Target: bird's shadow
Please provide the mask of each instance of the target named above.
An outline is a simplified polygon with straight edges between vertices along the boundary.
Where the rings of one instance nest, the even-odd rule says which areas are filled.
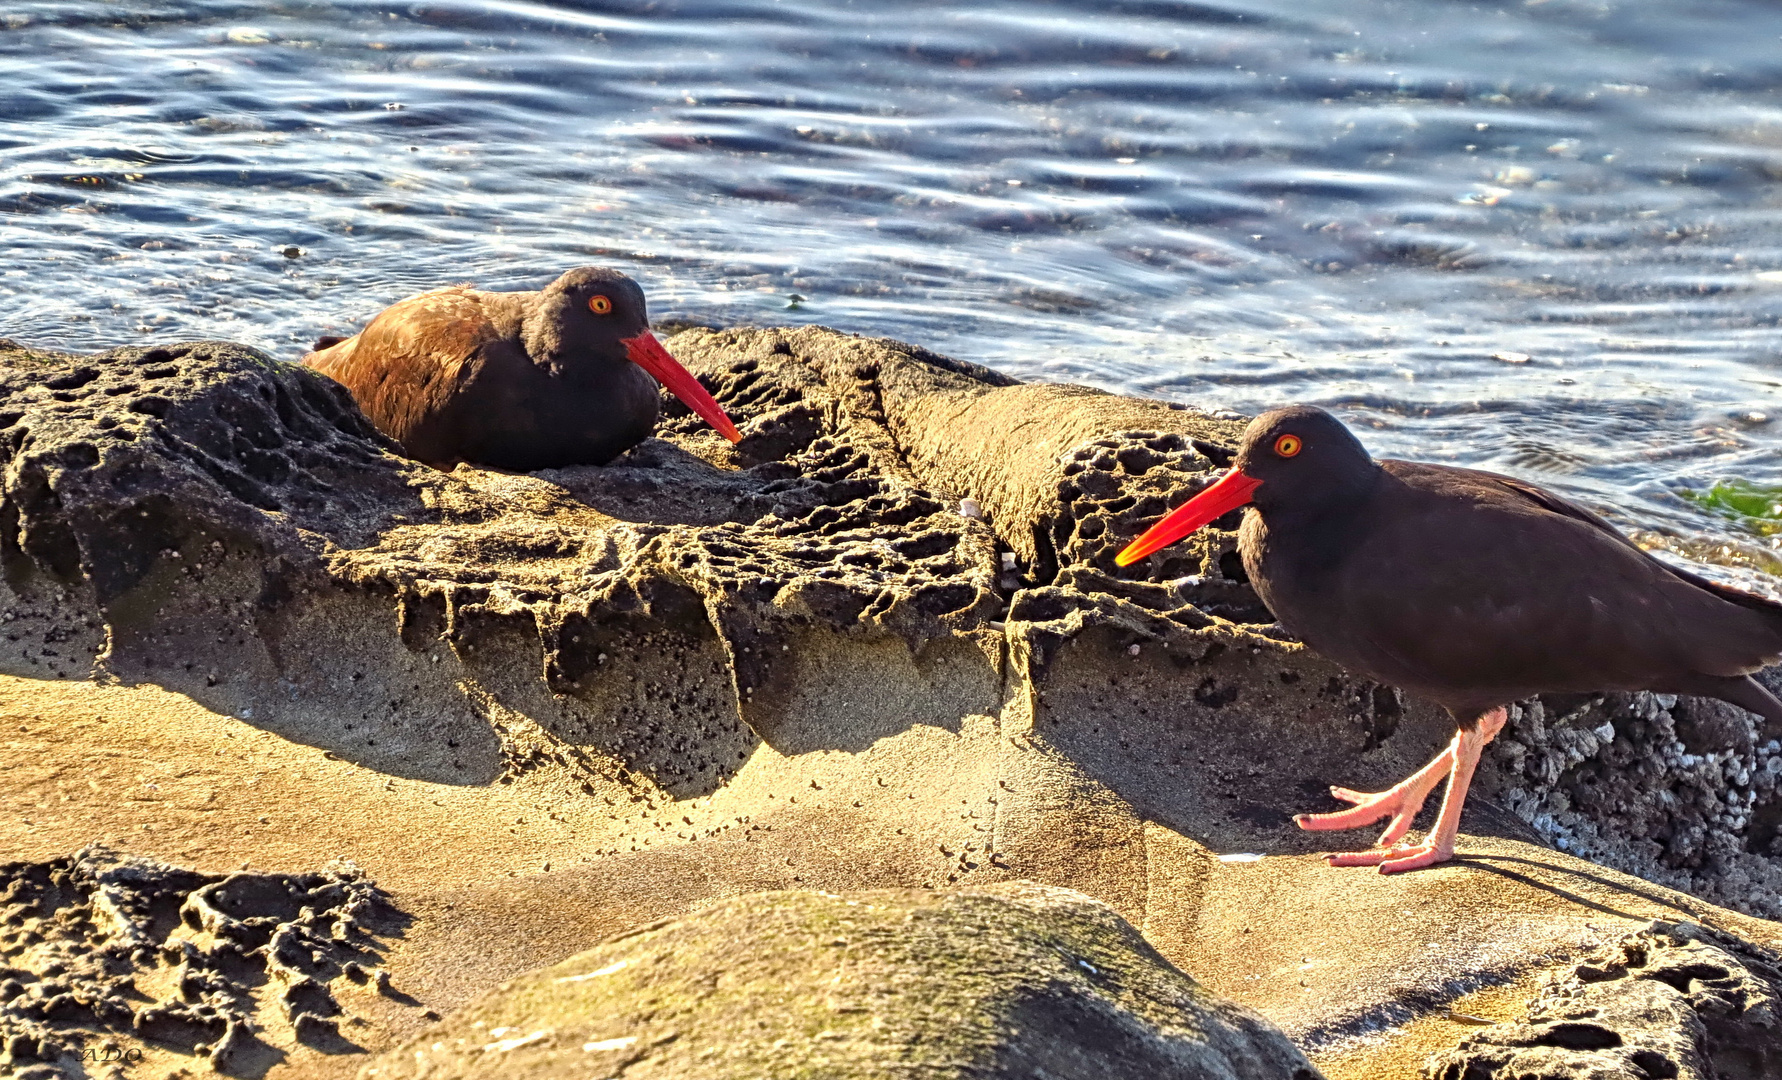
[[[1089,628],[1051,653],[1040,680],[1035,734],[1132,806],[1138,815],[1218,851],[1298,855],[1368,850],[1385,826],[1384,820],[1351,831],[1311,832],[1295,826],[1294,815],[1345,809],[1328,791],[1333,784],[1368,792],[1387,789],[1433,757],[1454,734],[1454,722],[1443,710],[1376,686],[1305,650],[1213,649],[1196,658],[1181,657],[1114,627]],[[1463,809],[1461,833],[1551,848],[1548,840],[1524,820],[1490,800],[1497,778],[1488,758]],[[1445,790],[1433,791],[1413,824],[1420,831],[1432,827]]]
[[[1565,876],[1587,882],[1607,892],[1623,894],[1656,906],[1674,910],[1705,926],[1738,937],[1738,932],[1717,924],[1721,911],[1706,903],[1693,903],[1683,895],[1636,886],[1628,877],[1612,878],[1572,865],[1520,856],[1492,853],[1468,853],[1463,851],[1443,865],[1488,873],[1555,896],[1575,905],[1610,916],[1635,921],[1650,919],[1650,914],[1619,909],[1532,874],[1519,871],[1502,864],[1518,864],[1539,871],[1541,875]]]

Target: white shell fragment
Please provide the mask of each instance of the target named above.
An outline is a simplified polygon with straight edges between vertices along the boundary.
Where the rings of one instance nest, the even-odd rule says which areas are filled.
[[[574,976],[560,977],[556,981],[562,983],[570,983],[579,982],[616,973],[628,966],[629,960],[620,960],[612,964],[597,970]]]
[[[487,1044],[481,1048],[486,1053],[501,1053],[506,1052],[539,1042],[549,1037],[552,1033],[548,1028],[520,1037],[505,1039]],[[504,1028],[497,1028],[490,1034],[498,1034],[512,1029]]]
[[[583,1044],[582,1048],[584,1052],[592,1052],[625,1049],[637,1041],[636,1035],[589,1042]]]

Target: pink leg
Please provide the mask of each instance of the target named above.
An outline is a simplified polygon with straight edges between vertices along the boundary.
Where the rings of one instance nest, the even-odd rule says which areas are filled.
[[[1380,847],[1389,846],[1403,836],[1434,786],[1451,772],[1455,750],[1460,740],[1458,732],[1455,739],[1430,762],[1398,785],[1380,793],[1366,793],[1333,786],[1330,790],[1334,798],[1354,804],[1350,809],[1327,813],[1296,815],[1295,822],[1303,829],[1310,831],[1344,830],[1362,827],[1389,815],[1392,820],[1377,842]]]
[[[1449,859],[1454,851],[1461,810],[1482,750],[1502,728],[1507,719],[1506,709],[1500,707],[1481,717],[1475,729],[1458,731],[1450,746],[1411,777],[1385,792],[1370,795],[1333,787],[1332,795],[1357,804],[1350,809],[1327,814],[1299,815],[1295,820],[1302,828],[1314,830],[1348,829],[1363,826],[1390,814],[1392,819],[1374,851],[1330,854],[1325,859],[1333,866],[1377,865],[1383,874],[1426,867]],[[1390,846],[1400,839],[1445,769],[1450,780],[1436,824],[1422,845],[1394,848]]]

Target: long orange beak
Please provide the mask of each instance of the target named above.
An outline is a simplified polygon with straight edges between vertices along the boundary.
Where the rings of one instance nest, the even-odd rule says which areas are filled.
[[[1173,511],[1116,555],[1117,566],[1127,566],[1177,541],[1221,516],[1250,502],[1253,492],[1262,483],[1234,467],[1216,482]]]
[[[692,374],[676,361],[647,329],[635,336],[620,340],[626,349],[628,359],[642,368],[732,443],[740,442],[740,434],[723,410]]]

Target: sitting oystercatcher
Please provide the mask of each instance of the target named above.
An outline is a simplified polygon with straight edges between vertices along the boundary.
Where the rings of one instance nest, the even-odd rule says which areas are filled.
[[[302,361],[346,386],[369,419],[414,459],[445,468],[462,461],[519,471],[607,462],[650,435],[658,416],[658,381],[733,443],[741,437],[722,409],[691,373],[674,360],[649,331],[643,291],[629,276],[605,268],[583,267],[566,272],[542,290],[531,292],[487,292],[460,285],[432,291],[392,304],[351,338],[323,338]]]

